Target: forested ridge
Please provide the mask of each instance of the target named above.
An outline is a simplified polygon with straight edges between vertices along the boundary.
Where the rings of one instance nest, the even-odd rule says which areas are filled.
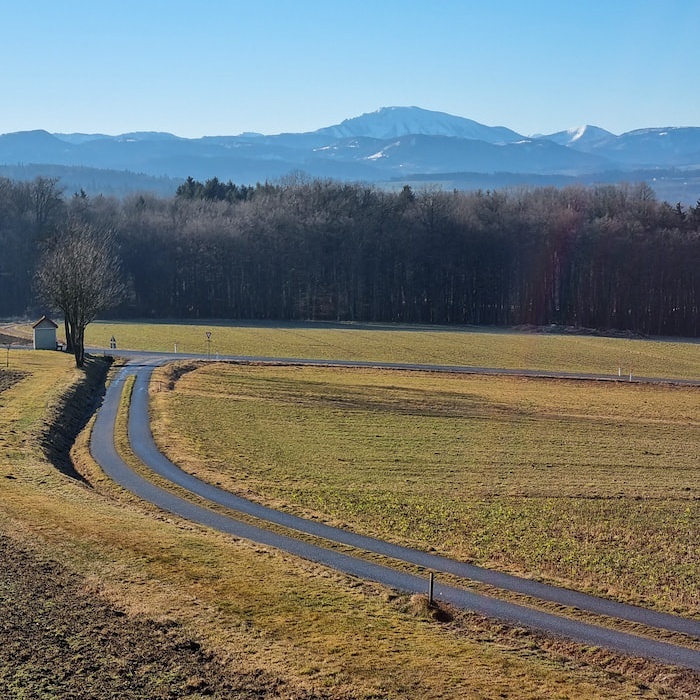
[[[496,325],[549,324],[632,331],[655,335],[700,336],[700,204],[686,208],[657,200],[647,185],[548,188],[471,192],[404,189],[393,192],[365,185],[293,178],[249,187],[212,180],[202,183],[189,178],[172,198],[136,194],[123,199],[64,194],[55,178],[38,178],[31,183],[0,179],[0,318],[42,312],[33,289],[33,277],[42,249],[72,218],[115,235],[129,294],[112,315],[127,317],[201,319],[208,318],[294,320],[302,319]]]

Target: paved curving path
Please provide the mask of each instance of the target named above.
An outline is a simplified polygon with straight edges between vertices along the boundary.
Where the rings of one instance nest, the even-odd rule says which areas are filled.
[[[148,384],[153,368],[174,358],[142,354],[118,373],[108,390],[94,427],[91,442],[93,456],[109,476],[127,490],[172,513],[217,530],[277,548],[355,576],[375,581],[401,591],[426,593],[428,578],[423,578],[248,524],[196,505],[154,485],[133,472],[117,454],[114,444],[114,427],[125,378],[136,375],[129,417],[129,438],[135,453],[155,473],[210,502],[301,532],[439,572],[449,573],[511,591],[608,616],[641,623],[662,630],[674,631],[700,638],[700,622],[624,604],[478,567],[466,563],[388,543],[261,506],[204,482],[182,471],[159,452],[151,435],[148,416]],[[625,633],[547,613],[436,582],[434,590],[435,597],[462,608],[585,643],[700,671],[700,652],[682,646]],[[244,362],[258,358],[238,358]],[[426,369],[411,364],[410,369]]]

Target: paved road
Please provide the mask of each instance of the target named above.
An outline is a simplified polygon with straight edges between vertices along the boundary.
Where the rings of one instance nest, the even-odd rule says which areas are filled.
[[[231,361],[229,362],[282,365],[320,366],[395,369],[406,371],[421,371],[468,374],[511,376],[551,379],[566,379],[594,381],[645,383],[679,385],[700,387],[700,379],[661,377],[649,377],[623,374],[622,376],[598,373],[586,373],[566,371],[501,368],[457,365],[405,363],[377,361],[294,358],[213,354],[209,356],[198,354],[162,352],[157,354],[158,358],[175,360],[186,359]],[[140,359],[147,361],[155,356],[153,352],[130,350],[120,351],[118,354],[136,361]],[[102,354],[111,352],[102,348],[88,348],[94,354]]]
[[[700,639],[700,622],[619,603],[485,569],[446,558],[394,545],[260,506],[197,479],[183,472],[158,452],[150,432],[147,408],[147,387],[153,368],[171,358],[142,354],[118,374],[108,391],[94,427],[91,448],[94,456],[109,476],[125,488],[166,510],[188,519],[230,534],[268,545],[329,566],[349,574],[375,581],[406,592],[427,592],[427,579],[400,571],[238,521],[194,504],[158,487],[132,472],[117,454],[114,445],[114,424],[124,381],[130,375],[136,375],[129,418],[129,435],[134,450],[141,460],[158,474],[207,500],[282,526],[440,572],[446,572],[516,592],[609,616],[642,623],[648,626],[680,632]],[[435,583],[435,597],[457,606],[486,615],[632,655],[646,657],[700,671],[700,652],[668,643],[619,632],[528,608],[454,587]]]

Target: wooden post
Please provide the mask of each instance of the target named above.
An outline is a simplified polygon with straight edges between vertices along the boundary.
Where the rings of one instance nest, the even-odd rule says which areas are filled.
[[[434,604],[434,595],[433,597],[434,589],[434,573],[430,571],[429,578],[429,582],[428,601],[430,607]]]

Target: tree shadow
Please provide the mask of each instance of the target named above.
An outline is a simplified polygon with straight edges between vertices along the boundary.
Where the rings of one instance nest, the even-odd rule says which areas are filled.
[[[41,446],[48,460],[63,474],[89,486],[88,481],[77,471],[70,455],[71,449],[77,437],[85,427],[103,399],[106,389],[106,377],[113,360],[111,357],[86,356],[86,360],[82,369],[83,377],[50,408],[45,427],[40,437]]]

